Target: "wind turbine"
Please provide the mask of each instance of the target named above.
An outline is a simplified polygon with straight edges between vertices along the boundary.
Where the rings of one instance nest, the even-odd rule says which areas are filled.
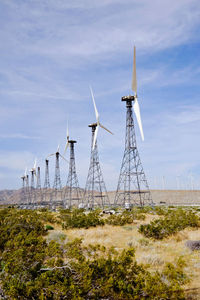
[[[61,189],[62,189],[60,174],[59,157],[60,157],[67,162],[68,162],[64,157],[64,156],[60,154],[60,147],[58,144],[57,150],[56,152],[48,155],[47,158],[48,159],[50,157],[55,155],[56,159],[55,166],[55,174],[53,187],[55,194],[56,195],[52,195],[55,199],[53,200],[61,200],[61,199],[57,199],[58,193],[57,193],[59,190],[60,194],[60,198],[62,197]],[[50,197],[52,200],[51,196]]]
[[[35,190],[34,192],[35,187],[34,176],[37,177],[36,175],[37,159],[35,159],[34,164],[30,171],[31,173],[31,192],[30,197],[32,202],[35,202]]]
[[[87,178],[86,182],[85,193],[85,198],[86,204],[89,209],[93,209],[95,204],[96,205],[103,207],[106,205],[109,205],[109,201],[107,193],[106,188],[100,166],[98,153],[97,142],[97,136],[99,127],[100,127],[112,134],[113,133],[100,123],[98,110],[97,109],[92,88],[90,87],[91,94],[95,112],[96,119],[96,123],[90,124],[89,127],[92,128],[92,136],[91,151],[90,164]]]
[[[59,143],[56,151],[57,152],[49,154],[46,159],[47,159],[52,156],[54,156],[54,155],[59,157],[59,156],[68,163],[69,163],[67,159],[62,155],[61,156],[60,150],[60,146]]]
[[[25,190],[26,176],[26,170],[24,174],[24,175],[21,176],[22,182],[21,197],[21,203],[25,203]]]
[[[25,200],[26,198],[28,205],[30,201],[29,184],[29,175],[27,173],[28,168],[26,167],[24,175],[25,177]]]
[[[83,198],[81,194],[82,194],[79,187],[78,179],[76,171],[75,158],[74,145],[78,142],[69,138],[69,132],[68,121],[67,124],[67,139],[65,147],[64,154],[66,153],[68,147],[69,145],[70,154],[69,169],[64,198],[64,207],[67,208],[71,208],[71,206],[75,205],[79,207],[80,208],[84,208],[79,206],[81,205],[83,206]],[[82,204],[80,202],[82,199]]]
[[[133,67],[131,88],[134,93],[134,95],[125,96],[120,100],[126,102],[126,126],[125,147],[124,154],[121,167],[119,179],[114,202],[116,206],[121,205],[128,209],[129,209],[133,206],[137,206],[152,205],[153,203],[151,195],[144,171],[142,165],[137,147],[135,131],[135,127],[134,125],[132,107],[134,111],[139,128],[142,140],[144,140],[144,136],[137,93],[136,60],[136,49],[134,45],[133,62]]]
[[[34,176],[37,177],[36,173],[37,163],[37,159],[35,159],[34,164],[30,171],[31,173],[31,187],[32,189],[35,188],[34,177]]]
[[[94,151],[95,143],[96,145],[97,136],[99,128],[100,127],[102,128],[111,134],[113,134],[113,133],[100,123],[98,110],[97,109],[94,97],[93,91],[90,85],[90,89],[93,102],[95,112],[96,120],[96,127],[94,135],[93,144],[92,148]]]

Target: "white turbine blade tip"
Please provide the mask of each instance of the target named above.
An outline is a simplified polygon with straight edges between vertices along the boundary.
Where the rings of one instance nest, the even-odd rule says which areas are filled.
[[[136,95],[137,93],[137,84],[136,69],[136,48],[134,45],[134,50],[133,63],[133,67],[132,82],[132,89],[135,93]]]
[[[99,124],[101,128],[102,128],[108,132],[113,135],[113,133],[100,123],[101,124]]]
[[[93,91],[90,85],[90,89],[93,102],[95,113],[97,122],[99,122],[99,113],[98,113],[95,101]]]
[[[55,155],[55,153],[51,153],[53,154],[50,154],[46,157],[49,158],[51,156]]]

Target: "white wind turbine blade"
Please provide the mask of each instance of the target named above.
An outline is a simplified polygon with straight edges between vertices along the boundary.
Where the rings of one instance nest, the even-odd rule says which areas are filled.
[[[65,159],[65,157],[60,154],[60,157],[68,163],[69,163],[67,159]]]
[[[113,135],[113,133],[105,127],[100,123],[99,122],[99,126]]]
[[[37,159],[35,159],[34,164],[33,170],[34,169],[36,169],[37,163]]]
[[[138,124],[141,136],[143,141],[144,141],[144,137],[142,123],[141,119],[140,110],[139,104],[137,100],[137,98],[136,96],[134,102],[133,106],[136,117]]]
[[[67,142],[65,146],[64,153],[65,154],[69,145],[68,139]]]
[[[97,138],[98,131],[99,127],[99,126],[98,124],[95,130],[93,142],[93,145],[92,150],[94,150]]]
[[[68,120],[67,123],[67,142],[65,146],[64,153],[65,154],[69,145],[69,133],[68,124]]]
[[[135,93],[135,97],[133,107],[135,113],[139,128],[142,139],[144,142],[144,137],[142,123],[141,119],[140,110],[139,104],[137,98],[137,85],[136,68],[136,48],[134,45],[134,52],[133,63],[133,67],[132,84],[132,89]]]
[[[137,96],[137,84],[136,69],[136,48],[134,45],[134,53],[133,64],[133,68],[132,83],[132,89],[135,93]]]
[[[67,123],[67,140],[69,140],[69,133],[68,120]]]
[[[47,157],[47,158],[56,154],[57,153],[51,153],[53,154],[49,154]]]
[[[55,152],[59,153],[60,148],[60,144],[58,144],[57,151]]]
[[[98,113],[95,101],[93,92],[91,86],[90,89],[93,102],[95,112],[97,123],[99,123],[99,113]]]
[[[27,176],[27,166],[25,170],[24,176]]]

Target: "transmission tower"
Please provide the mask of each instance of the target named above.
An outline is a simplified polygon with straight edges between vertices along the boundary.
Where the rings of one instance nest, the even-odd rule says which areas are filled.
[[[90,164],[86,183],[85,192],[85,200],[88,208],[92,209],[94,206],[103,207],[107,205],[109,205],[109,199],[107,193],[105,184],[103,178],[100,166],[98,152],[97,143],[97,139],[93,148],[93,143],[95,136],[95,132],[97,125],[97,123],[95,123],[88,126],[92,128],[92,134],[91,153]]]
[[[74,140],[68,140],[68,142],[70,149],[70,154],[69,171],[66,186],[64,201],[64,206],[69,208],[74,205],[78,206],[82,199],[83,202],[83,199],[81,191],[79,187],[78,178],[77,176],[75,163],[74,144],[77,142]]]
[[[126,130],[125,149],[121,167],[121,169],[117,189],[115,197],[115,205],[121,205],[126,207],[137,206],[151,205],[153,203],[152,200],[149,188],[142,165],[140,159],[139,154],[136,143],[136,139],[134,126],[132,108],[132,102],[135,101],[135,96],[129,96],[125,97],[122,97],[122,101],[126,102],[127,113],[126,114]]]

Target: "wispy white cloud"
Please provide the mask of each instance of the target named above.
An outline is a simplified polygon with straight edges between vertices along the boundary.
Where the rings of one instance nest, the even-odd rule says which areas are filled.
[[[32,140],[36,139],[40,139],[40,137],[32,136],[32,135],[30,136],[19,133],[14,133],[16,134],[0,134],[0,139],[29,139],[31,140],[34,139]]]
[[[25,168],[32,165],[35,158],[33,154],[30,152],[25,151],[21,152],[1,151],[0,154],[0,164],[1,168],[5,168],[7,169],[21,171],[25,170]]]
[[[17,3],[14,1],[9,1],[8,5],[10,10],[10,14],[14,19],[7,29],[7,42],[15,45],[15,51],[21,51],[23,48],[23,54],[31,53],[48,56],[65,64],[70,64],[70,57],[79,58],[79,63],[84,58],[86,63],[94,57],[92,56],[105,59],[105,53],[110,58],[109,53],[115,56],[123,52],[127,52],[132,44],[135,42],[140,50],[151,51],[156,51],[178,45],[182,44],[198,37],[193,30],[200,22],[200,8],[197,0],[190,1],[186,0],[179,1],[165,0],[161,2],[157,0],[151,1],[146,0],[140,1],[132,1],[104,1],[98,4],[91,1],[76,1],[76,5],[68,1],[68,4],[59,1],[53,2],[38,1],[29,3],[23,2]]]
[[[174,61],[169,61],[172,50],[193,43],[199,43],[200,8],[198,0],[189,0],[176,1],[168,0],[158,1],[141,0],[63,1],[44,0],[28,1],[4,1],[0,3],[1,8],[0,29],[1,46],[0,79],[1,107],[0,112],[0,136],[1,142],[0,168],[5,168],[13,182],[19,184],[13,178],[23,171],[26,165],[31,165],[36,155],[39,157],[41,164],[48,153],[53,152],[60,140],[63,149],[67,117],[70,117],[71,135],[78,140],[76,147],[77,168],[80,178],[81,185],[84,186],[87,174],[90,153],[91,133],[87,126],[91,122],[96,120],[88,86],[92,83],[102,122],[116,134],[112,137],[103,132],[99,132],[98,140],[101,163],[109,190],[116,187],[124,145],[125,121],[125,105],[119,102],[122,95],[130,92],[132,61],[132,47],[134,42],[137,48],[138,84],[141,103],[141,111],[145,133],[145,143],[141,143],[136,124],[136,132],[142,161],[150,179],[155,175],[164,173],[168,177],[174,172],[185,174],[198,165],[198,146],[194,146],[198,134],[199,118],[199,108],[197,99],[200,68],[198,63],[199,59],[191,57],[186,63],[183,59],[173,57]],[[188,88],[191,93],[191,107],[185,99],[185,93]],[[63,182],[66,182],[67,167],[63,166]],[[2,184],[11,186],[7,176]],[[54,171],[54,160],[51,164],[52,178]],[[170,95],[166,100],[165,90],[168,90]],[[179,92],[174,90],[180,86],[184,88]],[[164,50],[168,61],[162,56]],[[10,149],[18,149],[14,154]],[[183,56],[187,49],[181,52]]]

